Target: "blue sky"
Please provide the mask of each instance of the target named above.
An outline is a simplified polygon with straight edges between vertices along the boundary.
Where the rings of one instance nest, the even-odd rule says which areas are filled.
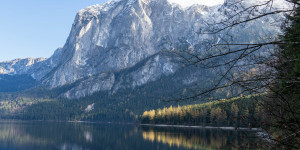
[[[38,57],[47,57],[51,56],[55,49],[64,45],[69,33],[76,14],[79,10],[94,4],[102,4],[108,0],[1,0],[0,3],[0,61],[10,60],[15,58]]]

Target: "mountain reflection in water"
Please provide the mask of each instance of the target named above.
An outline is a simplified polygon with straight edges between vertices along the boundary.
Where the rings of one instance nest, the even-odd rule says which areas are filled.
[[[162,128],[141,126],[137,125],[124,125],[92,123],[79,123],[57,122],[27,122],[5,121],[0,121],[0,150],[57,150],[123,150],[176,150],[199,149],[239,149],[234,147],[237,145],[241,146],[245,143],[250,143],[245,147],[240,147],[240,149],[250,148],[257,139],[248,140],[243,136],[248,135],[255,134],[255,132],[242,132],[213,129],[201,129],[179,128],[172,128],[168,127]]]

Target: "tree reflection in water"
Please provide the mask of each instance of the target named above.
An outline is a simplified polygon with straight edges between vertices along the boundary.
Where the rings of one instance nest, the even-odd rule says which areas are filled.
[[[168,145],[172,147],[176,146],[178,148],[182,147],[188,149],[209,149],[213,150],[218,149],[262,149],[258,146],[262,144],[259,139],[255,137],[255,132],[251,131],[235,131],[231,130],[211,129],[207,129],[203,128],[203,129],[184,128],[162,127],[156,127],[142,126],[143,134],[143,139],[148,141],[155,142],[159,142]]]

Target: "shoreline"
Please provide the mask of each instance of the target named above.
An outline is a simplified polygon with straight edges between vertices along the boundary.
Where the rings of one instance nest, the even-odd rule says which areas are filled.
[[[222,127],[206,126],[194,126],[178,125],[174,125],[158,124],[140,124],[140,126],[161,127],[168,127],[183,128],[189,128],[204,129],[215,129],[230,130],[241,130],[256,131],[262,131],[262,129],[258,128],[243,128],[241,127],[236,129],[235,127]]]
[[[78,123],[95,124],[109,124],[134,125],[142,126],[157,127],[166,127],[181,128],[185,128],[202,129],[213,129],[230,130],[240,130],[257,131],[263,131],[263,129],[257,128],[251,128],[237,127],[239,128],[231,127],[225,127],[207,126],[198,126],[180,125],[176,125],[158,124],[146,124],[123,122],[101,122],[85,121],[75,120],[71,121],[67,121],[49,120],[6,120],[0,119],[0,122],[52,122],[63,123],[61,122],[70,123]]]

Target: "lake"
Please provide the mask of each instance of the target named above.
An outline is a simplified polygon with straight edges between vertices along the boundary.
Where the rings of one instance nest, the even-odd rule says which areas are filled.
[[[111,124],[64,122],[39,122],[7,121],[0,121],[0,149],[3,150],[65,150],[176,150],[199,149],[203,150],[208,149],[237,149],[256,148],[260,143],[260,139],[255,137],[255,131],[249,131],[245,130],[241,131],[214,129],[186,128],[168,127],[157,127],[123,124]]]

